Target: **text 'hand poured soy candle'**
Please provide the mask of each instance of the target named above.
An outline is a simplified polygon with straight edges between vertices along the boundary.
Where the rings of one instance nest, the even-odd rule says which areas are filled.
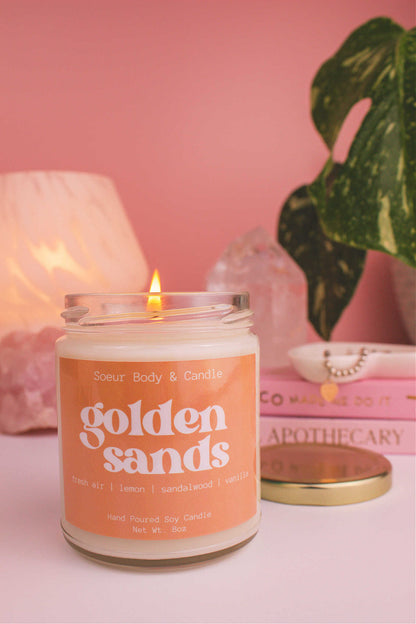
[[[203,559],[238,547],[250,539],[257,531],[259,518],[258,379],[258,340],[251,332],[252,317],[246,293],[163,293],[157,275],[149,293],[66,295],[65,336],[56,342],[63,532],[68,542],[83,553],[106,562],[133,564],[162,564]]]

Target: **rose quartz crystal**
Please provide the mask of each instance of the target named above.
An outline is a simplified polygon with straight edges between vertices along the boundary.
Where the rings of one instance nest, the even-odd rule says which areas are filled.
[[[290,365],[288,350],[307,341],[307,286],[306,279],[301,269],[286,252],[263,228],[259,227],[232,241],[207,276],[207,291],[248,291],[250,295],[250,306],[254,313],[254,329],[259,338],[260,346],[260,362],[262,369],[277,370]]]
[[[63,334],[61,330],[51,327],[46,327],[37,333],[33,333],[26,331],[15,331],[4,336],[0,342],[0,432],[14,434],[36,429],[43,429],[57,426],[56,408],[54,346],[56,339]]]

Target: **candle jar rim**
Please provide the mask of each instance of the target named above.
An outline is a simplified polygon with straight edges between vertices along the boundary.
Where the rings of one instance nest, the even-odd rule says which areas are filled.
[[[65,310],[60,315],[65,319],[65,331],[98,331],[109,330],[122,331],[148,329],[161,331],[176,328],[180,325],[183,329],[212,329],[220,327],[249,328],[252,324],[252,312],[249,307],[249,292],[224,292],[196,291],[194,292],[161,292],[151,293],[147,292],[129,293],[75,293],[65,295]]]

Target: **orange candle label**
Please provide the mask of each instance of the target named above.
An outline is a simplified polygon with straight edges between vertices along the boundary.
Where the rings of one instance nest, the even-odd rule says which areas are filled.
[[[205,360],[149,362],[112,362],[60,358],[60,383],[62,458],[66,520],[81,529],[105,536],[144,540],[164,540],[201,536],[236,527],[254,516],[257,508],[256,443],[256,375],[254,355]]]

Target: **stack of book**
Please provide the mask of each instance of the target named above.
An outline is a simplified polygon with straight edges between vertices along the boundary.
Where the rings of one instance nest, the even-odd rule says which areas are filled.
[[[332,402],[325,401],[320,394],[320,384],[309,382],[298,376],[296,372],[283,374],[262,374],[260,382],[260,440],[262,445],[303,442],[358,446],[386,454],[416,454],[416,378],[385,379],[363,379],[349,383],[339,384],[339,392]]]

